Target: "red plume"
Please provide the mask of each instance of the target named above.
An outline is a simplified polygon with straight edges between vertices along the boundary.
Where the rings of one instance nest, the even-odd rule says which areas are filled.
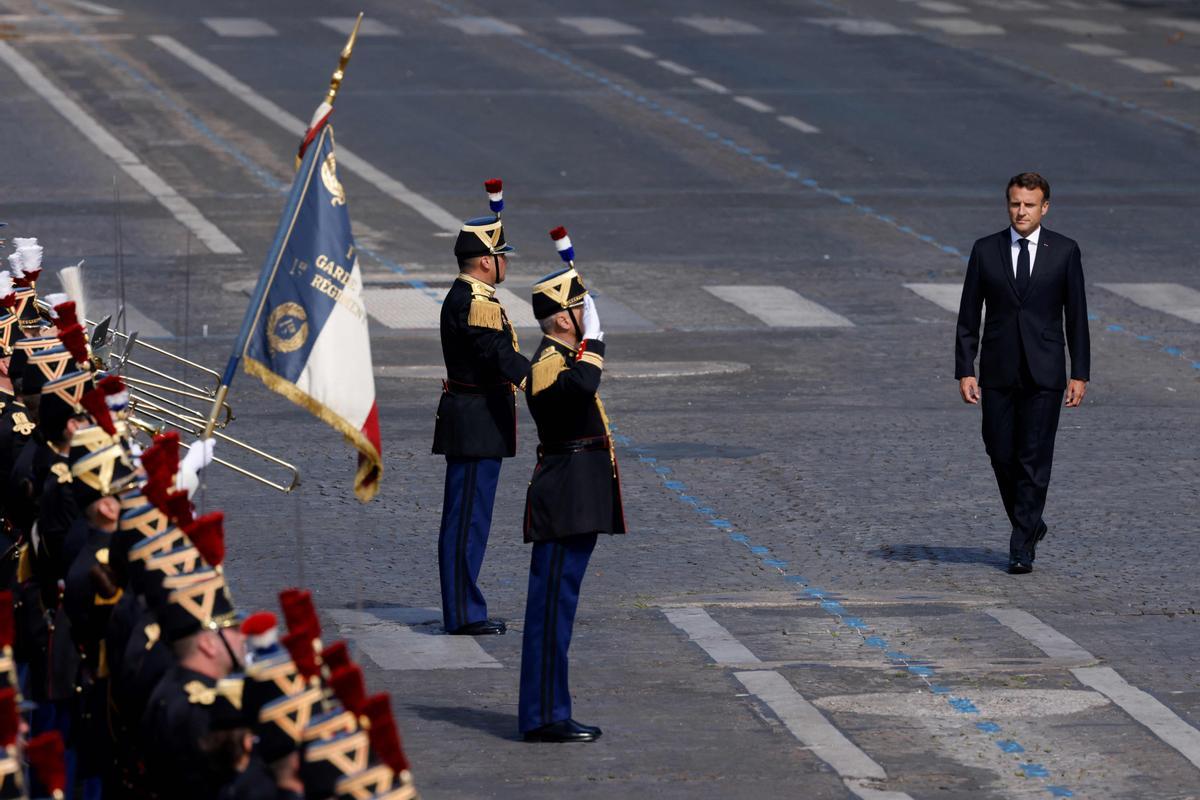
[[[386,693],[379,693],[368,698],[364,704],[363,713],[370,722],[369,734],[370,744],[378,758],[397,774],[409,769],[410,765],[404,753],[401,743],[398,729],[395,724],[390,705],[390,696]]]
[[[351,664],[335,671],[330,678],[330,684],[333,691],[344,708],[356,714],[362,713],[366,700],[365,686],[361,669],[355,665]]]
[[[187,491],[167,491],[165,498],[165,508],[159,508],[171,521],[182,528],[192,523],[193,519],[193,510]]]
[[[501,178],[493,178],[491,179],[485,180],[484,185],[485,191],[490,194],[498,193],[502,191],[503,184]]]
[[[54,730],[39,735],[30,740],[26,747],[25,755],[40,783],[52,793],[60,793],[65,791],[67,778],[64,756],[64,747],[61,732]]]
[[[0,690],[0,748],[8,747],[16,742],[19,732],[19,721],[16,689],[11,686]]]
[[[111,436],[116,435],[117,431],[108,408],[103,390],[99,388],[92,388],[82,396],[81,403],[86,410],[100,427]]]
[[[60,331],[65,329],[73,325],[79,324],[76,311],[76,305],[74,301],[66,301],[59,304],[54,307],[54,312],[57,317],[56,325]]]
[[[310,638],[315,639],[319,638],[321,633],[320,623],[309,591],[292,588],[281,591],[279,599],[289,632],[304,630],[309,632]]]
[[[114,374],[109,374],[102,378],[96,385],[107,395],[117,394],[126,390],[126,385],[121,376]],[[179,437],[177,432],[174,432],[177,442]]]
[[[59,329],[58,338],[71,354],[76,363],[83,364],[88,362],[89,356],[87,337],[85,332],[80,324],[76,323]]]
[[[353,664],[346,643],[340,640],[332,643],[322,648],[321,657],[322,662],[329,670],[330,674]]]
[[[144,451],[141,458],[142,463],[148,474],[160,474],[159,469],[166,471],[172,479],[178,470],[180,437],[177,431],[169,431],[154,436],[151,446]]]
[[[306,678],[312,678],[319,675],[319,670],[313,645],[314,639],[307,630],[299,630],[285,635],[282,639],[282,643],[289,652],[298,671]]]
[[[223,524],[225,515],[221,512],[213,512],[204,515],[187,524],[181,526],[188,538],[207,564],[215,568],[222,564],[225,553],[224,531]]]
[[[0,649],[13,646],[15,639],[15,622],[12,592],[8,590],[0,591]]]

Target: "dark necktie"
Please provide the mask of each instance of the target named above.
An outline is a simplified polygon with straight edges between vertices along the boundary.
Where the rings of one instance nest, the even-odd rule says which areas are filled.
[[[1028,249],[1029,239],[1022,238],[1017,241],[1020,247],[1017,261],[1016,282],[1017,294],[1023,298],[1028,288],[1030,281],[1031,270],[1030,257]]]

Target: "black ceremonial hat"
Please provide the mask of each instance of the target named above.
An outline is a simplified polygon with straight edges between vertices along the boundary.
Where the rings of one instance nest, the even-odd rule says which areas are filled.
[[[582,305],[588,292],[574,266],[546,276],[534,284],[532,292],[532,307],[535,318],[541,320],[549,317],[558,312]]]
[[[459,259],[513,252],[516,249],[506,242],[502,220],[495,215],[470,219],[463,224],[454,246],[454,255]]]

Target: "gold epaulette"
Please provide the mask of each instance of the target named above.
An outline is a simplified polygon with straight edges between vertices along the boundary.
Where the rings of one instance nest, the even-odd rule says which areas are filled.
[[[604,361],[603,357],[596,353],[588,351],[586,351],[581,355],[579,356],[578,361],[590,364],[602,370]]]
[[[531,366],[532,394],[536,395],[554,384],[559,374],[567,368],[566,361],[560,352],[555,347],[547,347],[540,358]]]
[[[473,295],[467,321],[470,326],[484,327],[496,330],[503,330],[502,308],[500,304],[480,295]]]

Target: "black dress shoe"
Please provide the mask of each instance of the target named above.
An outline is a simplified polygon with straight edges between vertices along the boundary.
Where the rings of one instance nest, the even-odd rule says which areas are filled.
[[[1010,574],[1027,574],[1032,572],[1033,568],[1031,562],[1023,561],[1015,559],[1011,559],[1008,566],[1007,572]]]
[[[483,620],[471,623],[449,632],[452,635],[468,635],[472,636],[487,635],[501,635],[506,633],[507,628],[505,622],[501,620]]]
[[[594,741],[600,737],[602,733],[599,727],[583,725],[571,719],[556,722],[527,732],[523,736],[525,742],[544,742],[553,743],[586,742]]]

